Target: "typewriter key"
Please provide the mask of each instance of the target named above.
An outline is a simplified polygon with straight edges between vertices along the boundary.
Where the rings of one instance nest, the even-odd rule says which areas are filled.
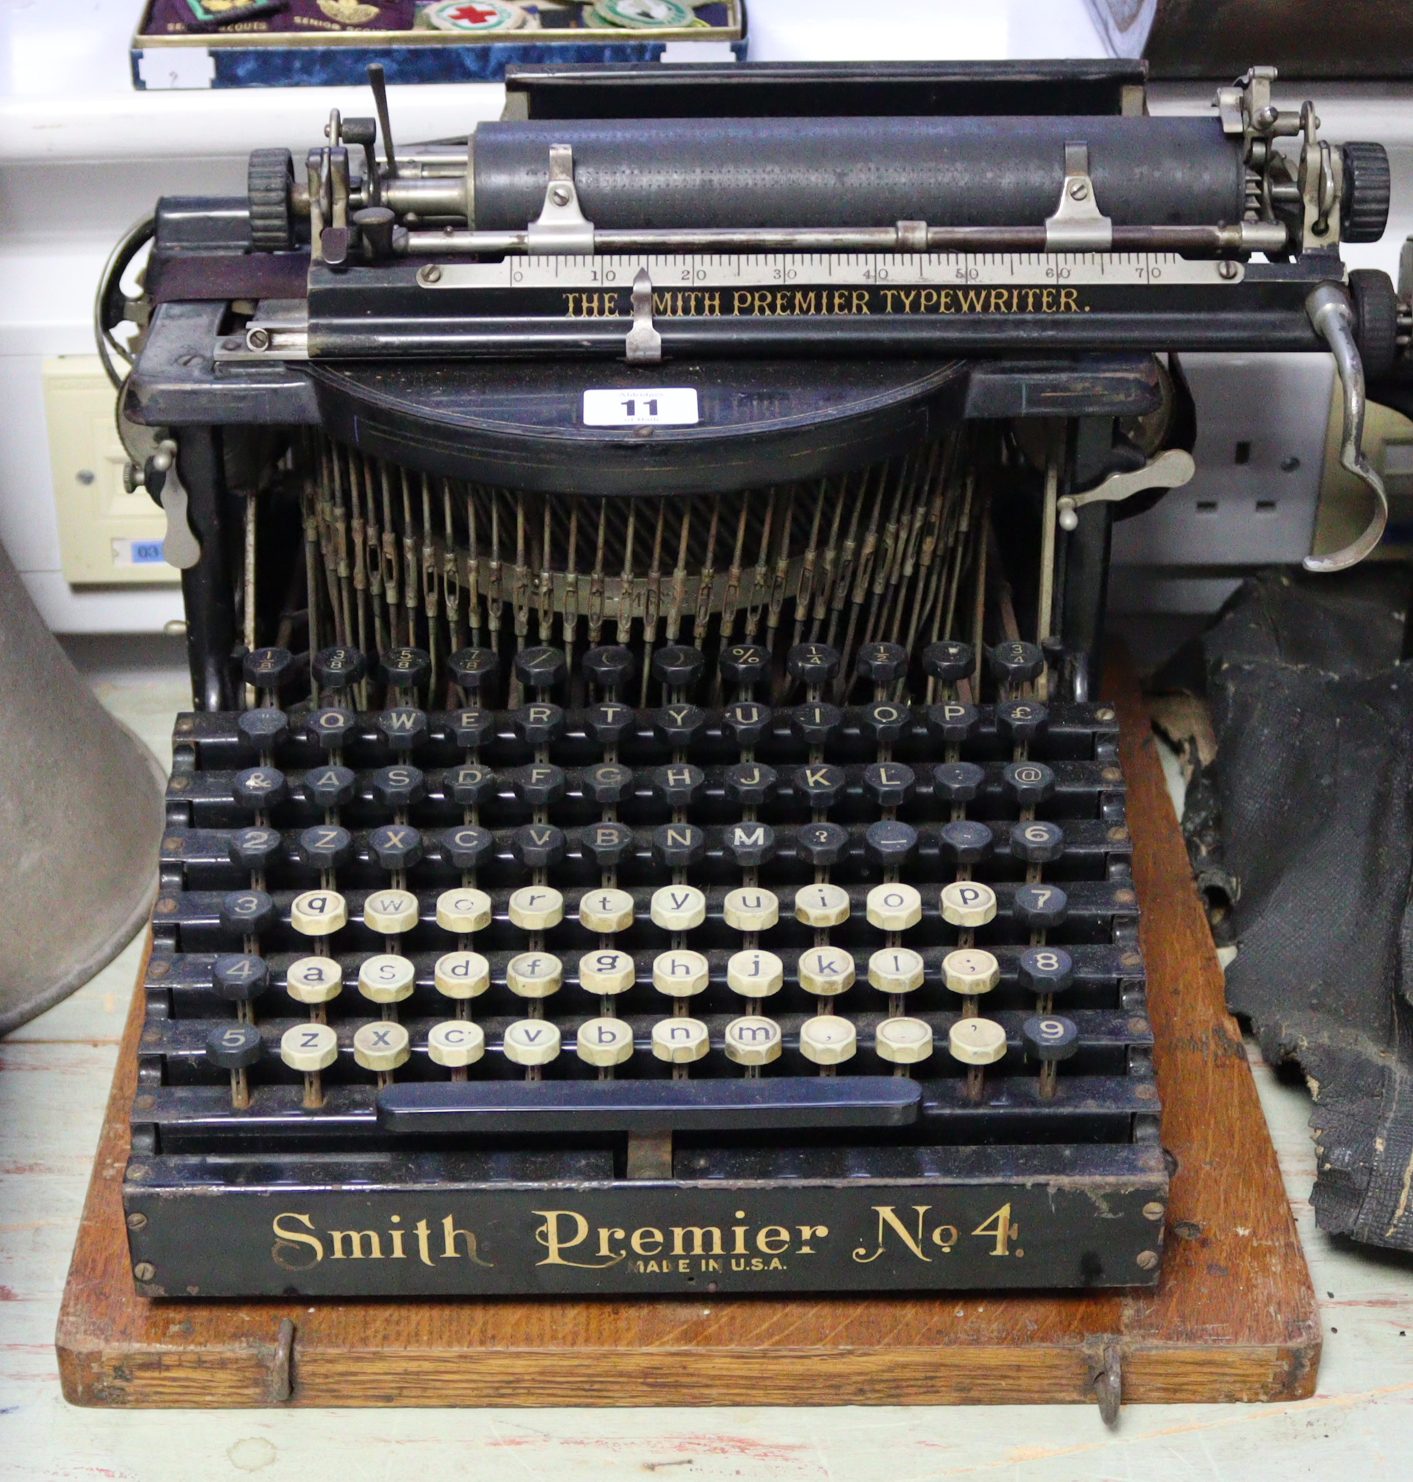
[[[449,734],[457,746],[464,750],[470,750],[484,745],[494,737],[496,729],[495,717],[488,711],[477,708],[468,708],[447,713],[446,723]]]
[[[288,719],[282,710],[272,707],[263,707],[242,712],[237,716],[237,728],[249,749],[262,755],[267,755],[286,738],[289,730]]]
[[[707,718],[705,711],[694,705],[682,703],[667,705],[653,712],[653,724],[656,731],[668,744],[680,749],[688,746],[699,731],[705,726]]]
[[[540,999],[550,997],[559,990],[562,984],[562,963],[558,957],[542,951],[531,951],[512,956],[507,965],[507,985],[511,992],[522,998]]]
[[[463,1068],[482,1060],[485,1050],[484,1032],[480,1026],[470,1021],[452,1020],[433,1025],[428,1031],[427,1044],[429,1058],[436,1064],[453,1069]]]
[[[423,855],[422,840],[418,830],[406,824],[381,825],[372,830],[368,837],[369,848],[382,867],[390,871],[410,869],[420,861]]]
[[[287,783],[284,774],[275,768],[262,766],[243,770],[233,778],[232,789],[235,801],[243,807],[254,809],[268,809],[276,806],[283,801],[287,794]]]
[[[447,673],[468,697],[477,696],[481,690],[492,682],[498,670],[498,658],[494,651],[488,648],[471,647],[458,650],[449,656],[446,662]]]
[[[940,894],[940,907],[944,920],[954,926],[971,929],[987,924],[996,916],[997,903],[994,891],[986,883],[971,881],[956,881],[944,886]]]
[[[408,763],[400,763],[377,770],[373,775],[372,784],[375,797],[385,808],[404,809],[422,800],[426,794],[424,775],[420,769]]]
[[[1068,898],[1065,892],[1056,886],[1036,883],[1017,887],[1013,899],[1013,915],[1018,922],[1033,931],[1044,931],[1062,925],[1067,917]]]
[[[284,1063],[297,1071],[312,1074],[327,1068],[335,1062],[338,1052],[338,1036],[328,1024],[302,1023],[285,1030],[280,1043],[280,1054]]]
[[[365,900],[363,918],[368,929],[385,935],[402,933],[413,929],[419,923],[420,909],[417,896],[410,891],[399,889],[386,889],[370,893]]]
[[[1057,1015],[1040,1015],[1027,1018],[1022,1025],[1021,1035],[1029,1058],[1040,1062],[1043,1067],[1073,1056],[1078,1050],[1078,1030],[1073,1020]]]
[[[541,1019],[526,1019],[513,1022],[504,1029],[502,1046],[505,1056],[514,1063],[528,1068],[542,1066],[551,1062],[558,1057],[561,1047],[561,1031],[553,1022]]]
[[[683,762],[657,767],[652,774],[653,793],[659,800],[674,808],[685,808],[696,802],[705,786],[705,774],[697,767]]]
[[[937,739],[950,746],[960,746],[974,734],[980,723],[980,713],[974,706],[957,701],[947,701],[929,707],[926,712],[926,720],[929,732]]]
[[[783,985],[783,963],[776,954],[758,949],[751,949],[735,953],[727,960],[727,985],[739,995],[750,998],[765,998],[778,993]]]
[[[626,705],[606,702],[590,706],[585,713],[585,724],[590,733],[602,747],[617,746],[623,739],[634,731],[636,724],[636,713]]]
[[[751,701],[739,701],[726,707],[723,713],[723,727],[739,748],[746,750],[756,747],[772,727],[773,713],[770,707]]]
[[[489,965],[485,957],[473,951],[455,951],[439,956],[434,967],[434,986],[442,995],[453,999],[464,1000],[483,995],[490,986]]]
[[[390,954],[377,954],[366,959],[359,967],[358,988],[363,997],[377,1003],[397,1003],[411,996],[415,986],[415,971],[412,963],[406,958]]]
[[[258,936],[275,924],[278,916],[273,900],[266,892],[257,889],[227,893],[223,898],[220,907],[221,923],[228,931],[251,937]]]
[[[856,672],[860,678],[872,681],[876,685],[893,683],[905,676],[908,665],[908,651],[901,645],[889,642],[879,642],[864,645],[860,648],[856,661]]]
[[[546,807],[564,796],[566,785],[565,773],[560,767],[547,763],[536,762],[521,767],[510,773],[510,781],[518,797],[532,807]]]
[[[255,826],[237,830],[231,835],[228,846],[229,857],[233,863],[251,870],[264,870],[279,859],[282,853],[282,840],[279,832],[268,827]]]
[[[934,793],[937,797],[953,805],[960,805],[974,800],[984,787],[986,776],[984,769],[975,763],[967,762],[951,762],[935,766],[932,773]]]
[[[990,992],[999,984],[1000,974],[999,963],[991,952],[973,948],[966,948],[947,953],[942,960],[943,976],[947,989],[970,998]]]
[[[212,1029],[205,1039],[205,1055],[212,1064],[229,1071],[245,1070],[259,1061],[263,1053],[263,1039],[259,1029],[251,1025],[228,1024]]]
[[[1036,644],[1018,640],[1009,640],[998,644],[990,650],[987,657],[993,675],[999,683],[1009,686],[1030,682],[1039,676],[1045,669],[1045,657],[1042,649]]]
[[[660,864],[671,870],[685,869],[700,860],[705,853],[706,839],[704,832],[695,825],[683,822],[675,822],[657,827],[652,834],[653,855]]]
[[[628,800],[634,793],[634,775],[631,769],[618,763],[604,763],[586,769],[582,775],[582,785],[585,795],[602,806],[616,806]]]
[[[918,841],[917,833],[910,825],[896,820],[884,820],[870,825],[865,834],[865,850],[869,858],[886,870],[896,870],[916,853]]]
[[[1061,948],[1052,946],[1031,947],[1022,953],[1018,961],[1017,976],[1021,987],[1045,999],[1068,989],[1073,984],[1073,962],[1070,954]]]
[[[653,961],[653,983],[658,992],[677,998],[690,997],[705,990],[709,982],[709,966],[707,958],[700,953],[683,948],[659,954]]]
[[[798,830],[796,849],[798,854],[817,869],[826,868],[838,863],[846,852],[849,841],[849,832],[840,825],[824,822],[809,825]]]
[[[547,930],[559,924],[563,917],[563,896],[557,889],[543,885],[530,885],[512,892],[508,904],[508,913],[511,923],[522,930],[535,932]]]
[[[617,692],[630,682],[635,672],[635,662],[631,649],[621,645],[593,647],[585,653],[581,662],[581,669],[586,680],[604,692]]]
[[[480,806],[497,795],[497,778],[489,768],[474,764],[468,764],[448,769],[444,775],[444,788],[447,795],[456,803],[464,807]]]
[[[520,650],[514,657],[514,671],[517,679],[527,688],[539,693],[547,692],[562,683],[567,674],[566,658],[562,650],[549,645],[539,645]]]
[[[586,991],[599,996],[611,996],[627,992],[635,983],[635,959],[626,952],[601,949],[584,954],[578,961],[579,985]]]
[[[1010,852],[1012,856],[1033,865],[1055,862],[1064,854],[1065,838],[1062,830],[1054,823],[1032,820],[1014,824],[1010,834]]]
[[[692,885],[673,885],[660,887],[651,898],[650,913],[653,923],[669,932],[684,932],[701,925],[705,919],[706,901],[703,892]]]
[[[769,801],[777,781],[775,769],[753,761],[738,763],[727,768],[724,779],[727,796],[735,803],[742,806],[759,806]]]
[[[847,1018],[834,1014],[825,1014],[806,1019],[799,1028],[799,1048],[805,1058],[818,1065],[838,1065],[854,1057],[857,1047],[857,1034],[854,1024]]]
[[[431,671],[431,662],[427,651],[413,647],[394,647],[385,652],[381,657],[379,664],[380,673],[386,684],[396,689],[405,691],[418,688],[426,683]]]
[[[1034,701],[1007,701],[997,706],[996,717],[997,731],[1003,740],[1008,740],[1017,745],[1026,745],[1038,739],[1048,727],[1048,711],[1044,705]]]
[[[698,648],[684,645],[668,645],[656,651],[651,660],[652,674],[662,685],[671,690],[685,690],[696,684],[700,679],[705,669],[705,657]]]
[[[806,926],[821,930],[840,925],[849,918],[850,910],[850,898],[848,892],[838,885],[827,883],[818,883],[800,887],[795,893],[795,916]]]
[[[750,1015],[740,1017],[728,1023],[724,1032],[724,1047],[729,1060],[747,1067],[757,1067],[769,1064],[780,1057],[783,1042],[780,1026],[771,1018]]]
[[[266,647],[249,650],[242,659],[242,672],[245,682],[262,690],[273,692],[279,688],[290,675],[295,664],[294,655],[283,647]]]
[[[812,810],[823,811],[835,804],[844,791],[846,783],[846,775],[842,768],[824,763],[815,763],[799,768],[794,775],[794,786],[802,796],[803,800]]]
[[[351,802],[354,795],[357,781],[355,773],[347,767],[331,765],[315,768],[305,773],[304,784],[305,795],[318,806],[327,810],[343,806]]]
[[[628,892],[615,888],[601,888],[586,891],[581,898],[578,913],[580,923],[588,930],[602,934],[625,930],[632,924],[634,917],[634,899]]]
[[[911,1065],[927,1059],[933,1052],[933,1036],[931,1028],[925,1021],[904,1016],[886,1018],[878,1023],[875,1032],[875,1049],[880,1058],[897,1065]]]
[[[718,665],[722,678],[739,687],[749,687],[769,679],[772,667],[770,652],[762,646],[753,644],[727,646],[720,651]]]
[[[942,857],[955,864],[968,866],[988,859],[994,851],[994,838],[991,830],[986,824],[972,820],[963,819],[949,821],[940,831],[939,841]]]
[[[354,1033],[353,1046],[355,1062],[364,1069],[386,1074],[406,1063],[410,1054],[410,1037],[407,1028],[395,1021],[383,1020],[363,1024]]]
[[[917,924],[922,919],[922,904],[920,894],[916,888],[905,883],[894,882],[876,885],[867,893],[866,914],[868,922],[878,929],[891,932],[903,931]]]
[[[948,684],[955,683],[971,675],[975,667],[975,655],[970,645],[957,641],[942,641],[929,644],[924,648],[922,657],[923,667],[930,677]]]
[[[424,742],[428,732],[428,722],[426,714],[420,709],[409,707],[398,707],[383,711],[377,718],[378,729],[394,752],[407,753]]]
[[[1032,761],[1009,763],[1003,770],[1002,777],[1003,787],[1008,796],[1020,806],[1032,808],[1049,799],[1054,794],[1056,781],[1054,772],[1049,766]]]
[[[295,897],[291,905],[291,925],[296,932],[306,936],[327,936],[346,926],[348,918],[346,900],[340,893],[330,890],[315,890],[301,893]]]
[[[882,808],[901,806],[912,794],[916,779],[913,769],[896,761],[872,763],[864,768],[863,781],[865,792]]]
[[[580,833],[580,847],[601,868],[614,868],[633,854],[636,844],[636,838],[632,830],[622,823],[607,821],[586,826]]]
[[[901,994],[909,992],[921,986],[925,976],[925,962],[918,952],[902,947],[885,947],[871,954],[868,967],[869,982],[874,988],[889,994]]]
[[[843,712],[835,705],[812,701],[797,707],[790,712],[791,728],[795,735],[813,749],[823,747],[841,730],[843,723]]]
[[[578,1029],[576,1039],[576,1052],[580,1059],[595,1067],[606,1068],[622,1064],[631,1057],[634,1047],[633,1033],[628,1024],[619,1018],[600,1017],[585,1021]]]
[[[492,902],[490,896],[478,889],[460,888],[442,892],[436,902],[436,918],[438,925],[449,931],[465,934],[482,930],[490,925],[492,918]]]
[[[447,830],[440,836],[443,854],[455,868],[466,870],[474,869],[486,862],[494,855],[495,842],[493,836],[486,830],[470,824]]]
[[[791,647],[787,657],[787,668],[793,677],[811,686],[822,685],[837,675],[840,665],[840,657],[837,651],[827,645],[814,643],[806,643]]]
[[[954,1022],[949,1029],[949,1045],[952,1056],[963,1064],[979,1067],[998,1062],[1006,1054],[1007,1042],[1004,1028],[993,1020],[977,1017],[965,1017]]]
[[[347,864],[353,857],[354,851],[353,840],[348,831],[338,825],[321,824],[302,831],[299,837],[299,853],[311,867],[324,871],[330,871]]]
[[[821,946],[804,951],[799,958],[798,971],[800,985],[806,991],[817,996],[831,997],[841,994],[854,984],[856,971],[855,961],[851,953],[839,947]]]
[[[511,718],[513,727],[526,743],[537,748],[548,746],[563,733],[565,726],[564,712],[557,704],[537,702],[514,711]]]
[[[328,690],[343,690],[362,679],[367,671],[363,654],[356,649],[345,647],[330,647],[321,650],[312,657],[311,666],[314,676],[321,688]]]
[[[563,831],[556,826],[546,823],[531,823],[518,828],[510,838],[511,852],[525,867],[532,870],[546,869],[562,862],[568,842]]]
[[[746,886],[729,891],[723,900],[723,918],[727,927],[744,932],[759,932],[768,930],[777,924],[779,917],[779,902],[775,893],[757,886]]]
[[[673,1017],[660,1020],[653,1025],[651,1033],[652,1052],[656,1059],[675,1064],[687,1064],[699,1060],[707,1054],[710,1048],[710,1038],[706,1025],[692,1017]]]
[[[878,701],[864,707],[859,713],[860,731],[876,745],[890,746],[899,741],[906,731],[911,719],[911,711],[906,704],[887,701]]]
[[[212,987],[219,996],[233,1002],[248,1002],[261,995],[268,989],[270,978],[269,964],[264,958],[251,954],[223,954],[215,959],[212,971]]]
[[[291,998],[308,1006],[326,1003],[339,996],[342,990],[343,978],[341,965],[332,958],[311,956],[296,959],[286,970],[286,989]]]
[[[735,824],[726,829],[723,838],[724,847],[737,865],[743,868],[755,868],[766,863],[775,856],[777,845],[775,831],[767,824],[752,821]]]

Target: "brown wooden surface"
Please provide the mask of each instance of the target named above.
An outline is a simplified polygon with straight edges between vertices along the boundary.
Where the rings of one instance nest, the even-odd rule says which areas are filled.
[[[278,1402],[280,1378],[277,1344],[283,1318],[296,1324],[290,1404],[333,1406],[1093,1402],[1091,1359],[1109,1341],[1120,1346],[1126,1402],[1263,1401],[1306,1397],[1313,1392],[1321,1340],[1314,1295],[1236,1024],[1225,1012],[1222,981],[1137,688],[1127,670],[1110,676],[1121,717],[1165,1146],[1176,1155],[1163,1279],[1156,1291],[1128,1293],[671,1300],[468,1299],[460,1302],[149,1302],[136,1297],[128,1268],[120,1198],[143,997],[134,1000],[58,1325],[57,1343],[65,1396],[76,1405],[257,1406]]]

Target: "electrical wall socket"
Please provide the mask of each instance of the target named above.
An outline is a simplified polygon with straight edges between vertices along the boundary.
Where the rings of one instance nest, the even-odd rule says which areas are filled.
[[[127,457],[115,425],[116,394],[97,356],[67,356],[45,359],[41,372],[64,578],[71,585],[166,584],[179,582],[181,573],[161,558],[166,526],[165,516],[144,490],[128,493],[122,477]]]

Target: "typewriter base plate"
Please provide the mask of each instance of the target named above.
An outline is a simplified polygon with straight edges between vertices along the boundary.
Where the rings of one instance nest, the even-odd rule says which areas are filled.
[[[1109,686],[1120,707],[1137,885],[1146,906],[1143,928],[1165,1144],[1176,1156],[1161,1282],[1152,1290],[768,1297],[545,1298],[466,1301],[149,1301],[134,1291],[120,1197],[142,1004],[131,1017],[61,1313],[57,1341],[65,1397],[72,1403],[95,1406],[426,1405],[549,1405],[1093,1402],[1093,1377],[1107,1345],[1120,1349],[1124,1400],[1132,1402],[1263,1402],[1307,1397],[1315,1388],[1321,1337],[1313,1291],[1235,1023],[1224,1008],[1223,985],[1133,678],[1114,673]],[[294,1323],[292,1343],[280,1339],[284,1319]]]

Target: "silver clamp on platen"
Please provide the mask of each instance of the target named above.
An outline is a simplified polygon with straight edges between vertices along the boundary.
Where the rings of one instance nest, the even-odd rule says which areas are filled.
[[[1047,252],[1110,251],[1113,244],[1113,223],[1099,209],[1091,176],[1088,146],[1083,141],[1065,143],[1064,179],[1055,213],[1045,221]]]
[[[541,215],[528,225],[527,250],[530,254],[592,254],[595,250],[595,227],[582,214],[574,177],[573,149],[568,144],[551,144],[549,152],[549,176]]]
[[[648,271],[644,266],[636,273],[631,294],[633,324],[625,340],[625,356],[628,363],[653,363],[662,361],[662,342],[660,333],[655,328],[653,317],[653,288]]]
[[[1156,488],[1171,489],[1188,484],[1195,474],[1195,462],[1190,453],[1180,449],[1169,449],[1136,470],[1114,473],[1092,489],[1076,494],[1062,496],[1057,503],[1057,522],[1062,529],[1073,532],[1078,526],[1078,510],[1087,505],[1099,502],[1120,502],[1143,491]]]

